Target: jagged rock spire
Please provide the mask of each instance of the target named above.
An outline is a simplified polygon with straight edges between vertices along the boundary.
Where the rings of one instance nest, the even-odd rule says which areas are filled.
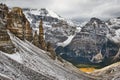
[[[6,28],[7,24],[7,20],[5,19],[7,19],[8,11],[8,7],[4,4],[0,3],[0,51],[2,51],[6,53],[13,54],[11,53],[15,53],[15,49],[14,51],[15,47],[12,42],[9,35],[8,36],[7,30],[7,26]]]
[[[25,27],[25,37],[28,41],[32,41],[32,28],[30,27],[30,23],[27,21],[26,20]]]
[[[50,57],[54,60],[56,59],[56,53],[52,46],[50,42],[47,42],[47,51],[51,53]]]
[[[8,7],[4,4],[0,3],[0,18],[5,19],[7,17],[8,11]]]
[[[13,9],[8,13],[7,18],[7,28],[14,34],[18,37],[23,40],[25,40],[25,39],[31,42],[33,37],[32,36],[32,27],[31,29],[30,24],[23,13],[22,9],[18,7],[13,7],[15,8],[11,8]]]
[[[39,38],[40,48],[44,50],[46,50],[46,44],[44,39],[44,35],[43,22],[41,18],[39,28]]]
[[[38,47],[40,47],[39,42],[39,40],[38,35],[36,30],[33,38],[33,44]]]
[[[43,26],[43,22],[41,18],[39,28],[39,36],[43,36],[44,34]]]

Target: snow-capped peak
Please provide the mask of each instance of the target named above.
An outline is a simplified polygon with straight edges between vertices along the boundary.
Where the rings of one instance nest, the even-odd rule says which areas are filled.
[[[37,15],[46,16],[56,18],[61,20],[65,19],[60,16],[56,14],[56,13],[49,9],[43,8],[39,9],[27,8],[22,9],[25,11],[23,12],[28,12],[32,14]]]
[[[45,9],[48,11],[48,16],[49,16],[60,19],[65,19],[60,16],[56,14],[56,13],[49,9]]]

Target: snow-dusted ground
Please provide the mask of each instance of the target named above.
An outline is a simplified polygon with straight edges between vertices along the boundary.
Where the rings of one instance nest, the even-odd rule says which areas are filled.
[[[116,43],[120,43],[120,36],[119,35],[113,36],[110,35],[112,34],[107,34],[107,36],[110,40],[115,42]]]
[[[12,80],[11,78],[5,75],[0,73],[0,80]],[[4,79],[2,79],[2,78],[3,78]]]
[[[79,33],[80,32],[82,28],[81,27],[77,27],[76,32]]]
[[[49,16],[60,19],[60,20],[64,20],[65,19],[61,17],[56,14],[56,13],[49,9],[45,9],[50,13],[46,16]]]
[[[56,58],[56,60],[52,60],[47,54],[49,54],[49,53],[38,48],[33,45],[29,42],[28,41],[24,41],[24,42],[20,40],[20,39],[16,37],[8,31],[8,32],[13,43],[19,51],[20,52],[16,52],[18,53],[16,54],[11,55],[3,52],[0,52],[0,55],[5,57],[6,59],[11,60],[9,61],[11,62],[7,61],[4,64],[4,66],[8,66],[6,67],[13,72],[10,73],[18,74],[19,78],[18,79],[13,75],[9,74],[8,77],[13,76],[12,78],[16,80],[29,80],[29,79],[31,80],[32,78],[31,79],[24,75],[24,73],[28,75],[29,76],[31,76],[34,72],[34,74],[37,73],[38,74],[38,76],[36,74],[35,76],[40,77],[41,76],[39,76],[40,75],[44,75],[43,78],[45,75],[46,77],[47,78],[51,77],[49,78],[51,79],[43,79],[46,80],[51,80],[53,77],[53,80],[92,80],[92,77],[88,75],[81,72],[79,72],[79,70],[73,66],[71,65],[73,64],[68,64],[68,62],[63,63],[59,62]],[[29,72],[24,71],[27,70],[32,71],[30,75]],[[26,68],[23,68],[23,71],[20,71],[22,70],[21,65]],[[2,73],[8,74],[7,73],[3,71]],[[16,67],[12,66],[12,65],[16,65]],[[23,73],[23,75],[19,75],[22,73]],[[21,78],[25,78],[26,79],[21,79]],[[36,80],[40,80],[38,79],[33,79]],[[1,60],[2,60],[2,58],[0,59]],[[20,69],[20,70],[16,70],[19,69]],[[12,63],[11,61],[12,60]],[[1,64],[0,65],[1,67]],[[10,66],[11,65],[11,68]],[[1,61],[0,62],[1,63]]]
[[[20,63],[22,63],[22,59],[19,53],[17,52],[13,54],[8,54],[4,53],[5,55],[13,59],[14,60],[15,60]]]

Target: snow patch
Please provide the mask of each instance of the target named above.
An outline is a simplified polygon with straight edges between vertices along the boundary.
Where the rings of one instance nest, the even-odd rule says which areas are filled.
[[[69,43],[70,45],[70,43],[74,37],[76,35],[71,35],[67,37],[69,38],[68,39],[61,43],[58,43],[57,46],[61,46],[64,47],[68,45]]]
[[[81,24],[80,26],[83,27],[84,26],[89,22],[85,21],[82,23]]]
[[[31,24],[32,22],[32,20],[28,14],[29,14],[28,10],[27,12],[23,12],[26,17]]]
[[[119,29],[115,31],[115,36],[110,35],[112,34],[107,34],[107,36],[108,38],[116,43],[120,43],[120,29]]]
[[[1,76],[7,79],[12,80],[11,78],[6,75],[0,73],[0,77]],[[0,80],[2,80],[1,78]]]
[[[76,27],[76,31],[78,34],[81,30],[81,27]]]
[[[19,53],[17,52],[13,54],[11,54],[3,53],[7,56],[20,63],[22,63],[22,59]]]
[[[120,19],[114,18],[109,20],[111,21],[110,22],[113,24],[120,24]]]
[[[60,19],[60,20],[63,19],[61,20],[65,19],[61,17],[56,14],[56,13],[49,9],[45,9],[48,11],[48,16],[49,16]]]

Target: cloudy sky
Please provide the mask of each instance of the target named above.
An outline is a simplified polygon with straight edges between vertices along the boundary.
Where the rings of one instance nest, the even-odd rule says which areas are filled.
[[[11,7],[15,6],[24,7],[39,8],[46,8],[50,9],[63,17],[68,18],[89,18],[93,17],[104,18],[109,18],[116,17],[120,16],[120,0],[0,0],[0,2],[2,2],[6,4]]]

